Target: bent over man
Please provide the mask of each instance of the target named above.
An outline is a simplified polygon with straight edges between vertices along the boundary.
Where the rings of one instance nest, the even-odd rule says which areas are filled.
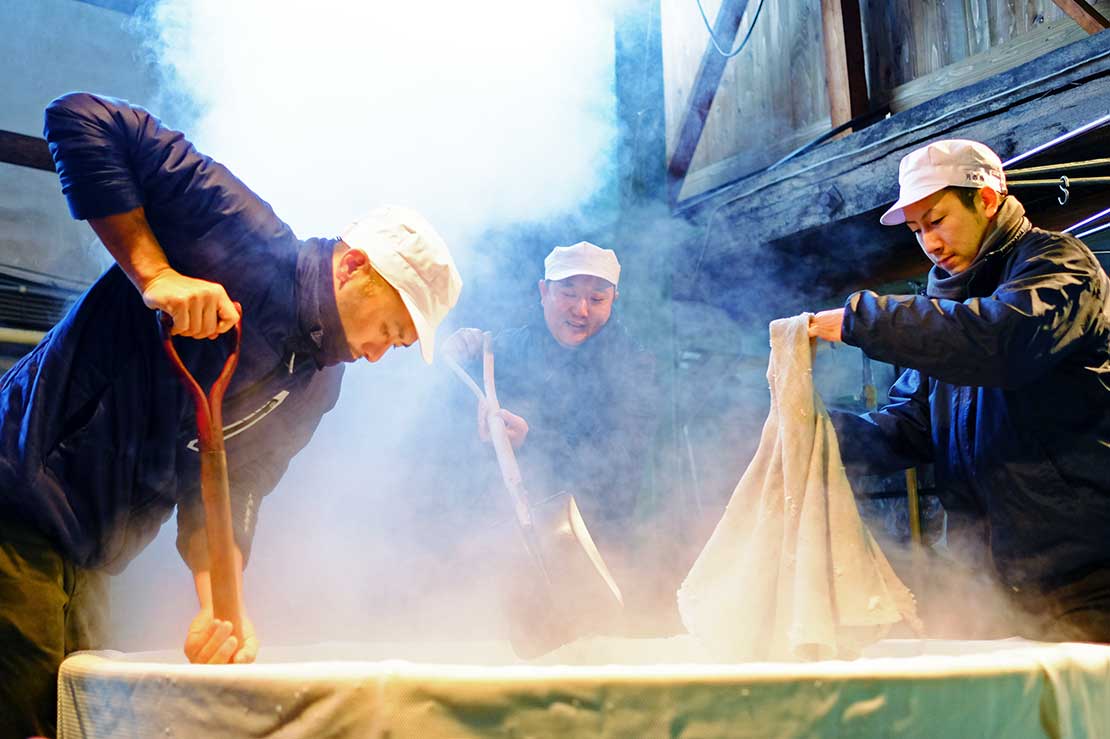
[[[118,572],[149,542],[176,507],[178,514],[178,549],[194,575],[200,610],[184,642],[190,661],[251,662],[259,646],[247,619],[242,644],[231,634],[231,624],[214,620],[199,485],[199,464],[192,406],[165,356],[152,308],[170,314],[176,334],[196,339],[215,338],[243,318],[242,355],[223,404],[236,554],[246,563],[261,499],[271,491],[338,397],[343,362],[378,359],[389,349],[419,342],[424,359],[431,362],[435,329],[458,299],[461,281],[444,241],[420,215],[398,206],[376,209],[335,238],[298,239],[267,204],[228,171],[145,110],[115,99],[77,92],[55,100],[45,111],[45,132],[72,216],[87,220],[118,263],[99,277],[44,340],[0,380],[0,735],[53,734],[57,667],[69,651],[100,646],[104,608],[102,572]],[[206,389],[223,365],[228,349],[225,341],[180,341],[176,347],[188,369]]]

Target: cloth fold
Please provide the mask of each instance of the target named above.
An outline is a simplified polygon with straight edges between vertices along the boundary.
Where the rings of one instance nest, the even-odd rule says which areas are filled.
[[[897,576],[861,519],[840,458],[835,432],[827,412],[812,384],[813,346],[808,335],[809,313],[770,323],[771,351],[767,375],[771,394],[771,408],[755,455],[736,488],[723,516],[678,592],[679,609],[686,629],[719,656],[733,660],[769,660],[852,658],[865,646],[883,637],[892,625],[903,620],[920,632],[913,596]]]

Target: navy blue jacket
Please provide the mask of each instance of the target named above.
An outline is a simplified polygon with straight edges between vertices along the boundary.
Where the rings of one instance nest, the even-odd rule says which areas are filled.
[[[564,490],[574,493],[588,524],[597,529],[595,536],[617,538],[633,514],[653,445],[658,415],[653,356],[637,344],[615,317],[581,346],[570,350],[555,342],[541,315],[531,324],[498,333],[493,342],[498,400],[502,407],[526,419],[530,432],[518,455],[523,477],[530,494],[536,499]]]
[[[962,302],[918,296],[881,296],[866,291],[849,297],[843,324],[844,341],[883,361],[909,368],[891,389],[890,404],[865,416],[833,413],[844,462],[880,473],[932,461],[941,500],[952,520],[973,525],[984,533],[987,561],[992,559],[1000,579],[1014,592],[1048,593],[1070,587],[1071,606],[1110,610],[1110,402],[1110,283],[1091,251],[1075,238],[1034,228],[1005,249],[991,254],[970,285],[970,298]]]
[[[300,241],[270,207],[220,164],[196,151],[182,134],[165,127],[147,111],[113,99],[75,92],[53,101],[45,112],[45,132],[72,215],[79,219],[102,217],[142,207],[173,268],[184,274],[217,282],[243,307],[242,359],[225,396],[223,412],[236,541],[247,557],[261,499],[275,487],[291,457],[307,443],[323,414],[336,403],[342,372],[342,365],[322,366],[323,346],[342,338],[331,280],[332,240]],[[101,276],[39,344],[0,379],[0,515],[34,524],[76,565],[119,571],[155,534],[178,506],[179,550],[203,521],[194,410],[160,345],[155,318],[120,268],[114,266]],[[229,339],[211,341],[175,339],[181,357],[206,390],[224,362]]]

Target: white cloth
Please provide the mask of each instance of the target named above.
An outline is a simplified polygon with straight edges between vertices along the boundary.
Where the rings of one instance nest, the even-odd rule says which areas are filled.
[[[221,666],[184,664],[180,648],[162,654],[78,653],[63,662],[59,682],[59,739],[195,739],[254,737],[277,739],[424,739],[428,737],[664,737],[669,736],[794,738],[822,736],[929,739],[936,737],[1077,738],[1110,736],[1110,647],[1090,644],[1040,644],[1018,640],[983,642],[887,640],[867,648],[860,660],[811,663],[712,664],[689,635],[672,639],[593,639],[574,643],[536,664],[519,664],[507,644],[414,643],[389,645],[365,643],[286,647],[262,646],[257,664]]]
[[[770,323],[771,351],[768,372],[772,405],[754,458],[741,479],[722,518],[677,594],[680,612],[687,629],[722,659],[738,660],[854,658],[863,646],[882,638],[890,626],[904,619],[919,629],[912,593],[900,582],[860,517],[841,461],[834,428],[812,382],[813,346],[808,336],[809,313]]]

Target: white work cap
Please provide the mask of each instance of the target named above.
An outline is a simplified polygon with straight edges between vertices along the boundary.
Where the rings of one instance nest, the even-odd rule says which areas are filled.
[[[964,187],[978,189],[987,185],[1000,194],[1006,193],[1005,177],[1000,159],[989,147],[976,141],[961,139],[936,141],[912,152],[901,159],[899,171],[900,192],[898,199],[879,219],[882,225],[897,225],[905,222],[903,208],[950,186]]]
[[[583,241],[570,246],[556,246],[545,259],[545,280],[556,281],[579,275],[591,275],[606,280],[616,286],[620,275],[620,264],[613,250],[601,248],[591,243]]]
[[[433,361],[435,330],[457,301],[462,287],[462,280],[444,240],[422,216],[411,209],[399,206],[384,206],[375,209],[351,224],[339,237],[349,246],[366,254],[375,270],[397,290],[411,317],[417,333],[423,359],[429,364]]]

